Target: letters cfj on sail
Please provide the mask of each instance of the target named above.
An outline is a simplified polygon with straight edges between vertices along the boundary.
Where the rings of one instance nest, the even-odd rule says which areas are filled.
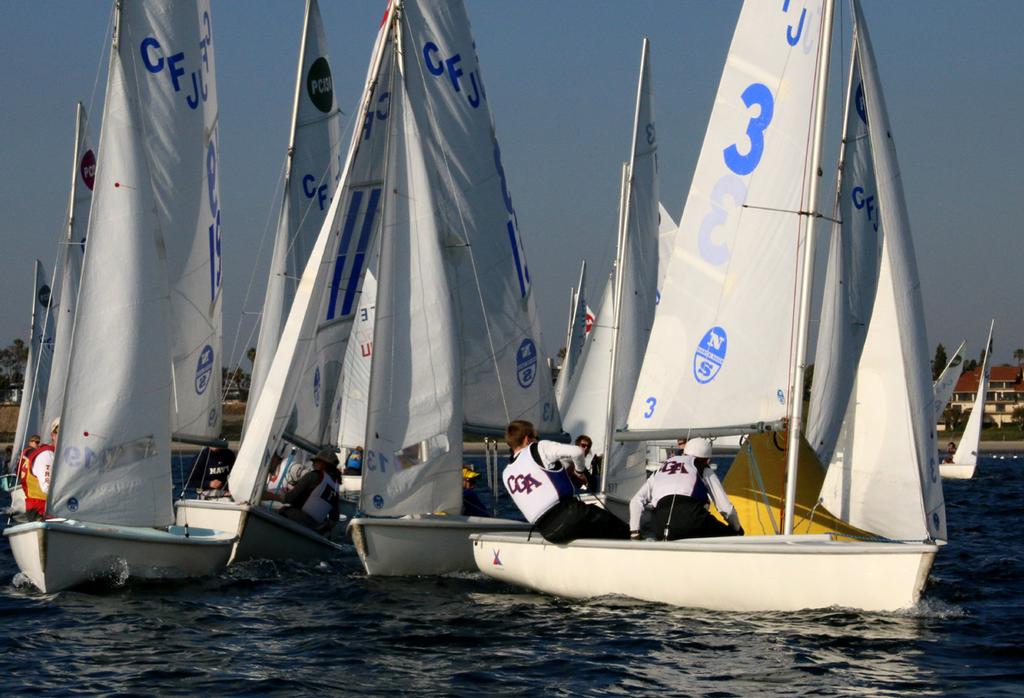
[[[990,357],[992,350],[992,336],[994,328],[994,318],[990,326],[984,357],[979,372],[979,381],[975,401],[966,426],[953,458],[953,463],[961,465],[976,465],[981,431],[983,426],[985,402],[988,389],[991,369],[990,362]]]
[[[278,449],[285,434],[297,426],[296,407],[302,391],[312,393],[326,385],[323,373],[317,382],[317,355],[329,340],[340,363],[361,297],[362,282],[373,251],[380,226],[387,125],[390,115],[391,86],[393,66],[390,23],[385,21],[376,39],[361,101],[356,114],[361,127],[354,130],[339,183],[299,281],[271,365],[248,421],[236,462],[228,481],[234,501],[258,503],[272,453]],[[328,411],[333,403],[322,394],[317,400]]]
[[[298,283],[329,208],[340,173],[341,129],[341,112],[335,96],[323,25],[316,0],[307,0],[284,182],[284,193],[276,232],[266,295],[264,301],[250,391],[250,404],[254,406],[272,361]],[[342,352],[328,340],[322,347],[318,337],[318,349],[311,357],[311,363],[296,402],[298,433],[314,443],[323,442],[324,418],[337,384]],[[345,338],[343,331],[340,340],[343,350]]]
[[[23,382],[23,390],[16,429],[14,444],[17,454],[26,447],[28,436],[48,431],[49,427],[43,421],[43,417],[52,361],[54,335],[53,331],[54,319],[51,307],[51,285],[41,261],[36,260],[34,268],[31,325],[28,347],[28,356]],[[44,443],[50,439],[44,436]]]
[[[628,417],[628,430],[640,433],[666,429],[678,432],[777,422],[785,417],[789,404],[789,363],[795,337],[796,310],[793,291],[799,277],[799,251],[811,226],[805,213],[813,208],[807,191],[793,183],[806,181],[811,141],[814,80],[823,17],[821,1],[796,4],[746,3],[741,11],[677,235],[659,303],[659,308]]]
[[[436,187],[436,202],[445,239],[447,275],[454,299],[457,331],[461,343],[464,420],[469,431],[476,427],[503,430],[511,419],[531,420],[540,433],[559,432],[561,425],[548,366],[541,351],[539,320],[536,312],[529,271],[470,27],[462,3],[407,2],[402,5],[413,40],[407,65],[422,77],[405,83],[423,140],[428,168],[436,167],[441,180]]]
[[[857,216],[877,224],[881,242],[876,294],[841,431],[822,487],[821,502],[829,511],[857,527],[896,539],[944,539],[946,535],[944,504],[935,448],[933,400],[920,288],[897,160],[875,62],[859,5],[855,1],[856,30],[847,113],[848,131],[865,133],[863,138],[848,139],[843,174],[850,186],[842,186],[852,205],[848,225],[855,225]]]
[[[953,394],[957,382],[961,374],[959,367],[962,365],[966,341],[962,341],[933,385],[933,406],[935,423],[941,422],[946,408]]]
[[[630,162],[626,166],[620,211],[616,269],[608,279],[594,327],[585,347],[580,367],[565,402],[564,426],[571,434],[592,436],[595,453],[606,454],[609,422],[613,430],[624,425],[653,322],[663,268],[660,251],[663,242],[670,237],[676,224],[658,203],[657,148],[649,43],[644,39],[632,134]],[[627,480],[643,477],[642,463],[627,456],[643,450],[612,443],[611,457],[605,457],[604,486],[608,492],[636,489]]]
[[[65,234],[62,239],[57,258],[57,267],[54,276],[60,287],[50,308],[55,319],[53,356],[43,424],[48,425],[60,414],[63,401],[79,285],[85,249],[87,229],[96,169],[96,156],[88,144],[87,120],[84,107],[79,102],[76,106],[76,126],[75,149],[72,161],[71,184]]]
[[[51,515],[126,526],[163,526],[172,523],[170,452],[171,425],[175,402],[171,373],[176,374],[179,393],[187,387],[197,399],[177,400],[179,418],[194,414],[196,422],[177,421],[177,426],[196,425],[200,434],[219,427],[219,408],[206,408],[209,393],[219,398],[219,346],[220,332],[216,114],[212,25],[208,0],[164,2],[121,2],[116,16],[86,252],[82,272],[62,416],[62,428],[48,504]],[[174,339],[175,333],[204,344],[186,355],[184,345]],[[191,311],[173,310],[174,300],[198,303]]]

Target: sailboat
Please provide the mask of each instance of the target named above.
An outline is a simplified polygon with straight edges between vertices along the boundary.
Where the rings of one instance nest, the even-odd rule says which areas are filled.
[[[31,320],[27,362],[24,375],[24,384],[14,440],[15,453],[19,455],[26,446],[30,435],[50,431],[44,427],[43,416],[53,354],[53,331],[54,319],[51,309],[51,285],[41,261],[36,259],[34,267]]]
[[[172,303],[174,270],[168,267],[180,236],[210,240],[203,266],[209,284],[219,281],[219,251],[215,248],[219,197],[216,176],[217,131],[212,26],[208,2],[146,2],[119,0],[115,4],[112,46],[86,255],[84,259],[61,415],[61,429],[52,470],[46,521],[16,525],[4,531],[21,572],[42,592],[55,592],[99,578],[172,579],[208,575],[225,567],[236,533],[172,525],[170,453],[175,364],[172,349]],[[206,358],[200,358],[193,383],[197,391],[210,379]]]
[[[871,171],[862,171],[859,186],[877,193],[875,212],[885,240],[877,287],[889,310],[871,314],[891,341],[906,333],[895,358],[902,376],[904,411],[896,428],[883,434],[886,448],[897,436],[910,445],[882,458],[898,465],[898,478],[912,481],[885,528],[911,535],[878,537],[854,529],[863,519],[859,505],[846,521],[816,505],[817,486],[809,499],[797,496],[823,481],[812,451],[801,438],[803,378],[813,268],[812,222],[819,217],[817,196],[833,6],[829,1],[798,6],[748,2],[742,8],[683,217],[627,425],[616,438],[641,439],[750,433],[746,467],[731,466],[725,485],[742,469],[757,481],[759,457],[769,450],[782,453],[778,432],[788,425],[785,493],[760,487],[741,517],[746,537],[639,542],[582,540],[559,546],[514,535],[474,536],[474,552],[479,569],[497,579],[576,599],[613,594],[678,605],[727,610],[771,611],[840,606],[871,610],[896,610],[916,603],[945,530],[941,486],[937,479],[926,360],[921,302],[895,158],[871,47],[859,5],[854,1],[856,67],[852,69],[846,122],[863,112]],[[869,384],[873,349],[865,345],[855,381]],[[679,347],[693,347],[693,359],[680,370]],[[856,505],[879,495],[862,487]],[[859,453],[851,453],[846,466],[860,466]],[[867,482],[848,469],[846,481]],[[730,494],[740,511],[735,485]]]
[[[353,518],[348,527],[368,575],[418,575],[474,569],[469,533],[528,529],[526,522],[462,516],[462,433],[501,435],[510,419],[533,420],[541,433],[561,431],[552,384],[538,347],[539,330],[529,272],[466,12],[462,2],[392,2],[385,25],[398,50],[394,59],[383,215],[361,501],[364,514]]]
[[[951,463],[940,463],[940,472],[942,477],[957,479],[971,479],[976,471],[981,431],[983,427],[985,403],[990,377],[990,364],[994,323],[994,318],[991,323],[982,364],[979,370],[978,386],[975,401],[966,426]]]
[[[632,132],[630,161],[624,165],[620,200],[617,251],[613,273],[606,286],[593,332],[585,347],[577,380],[573,383],[565,410],[564,425],[572,434],[589,434],[595,445],[594,452],[603,456],[600,493],[605,506],[625,520],[628,516],[628,497],[643,483],[645,476],[646,450],[642,444],[613,442],[612,431],[624,425],[651,331],[658,299],[660,249],[664,227],[675,228],[669,216],[663,214],[658,202],[657,147],[649,42],[645,36],[642,45],[641,60]]]
[[[967,340],[963,340],[947,363],[933,385],[934,400],[933,405],[936,423],[941,422],[943,414],[953,394],[957,382],[961,374],[958,370],[962,363]]]
[[[555,398],[560,411],[564,410],[565,404],[565,394],[577,368],[589,331],[587,317],[586,293],[585,289],[586,279],[586,260],[582,260],[579,279],[576,287],[571,289],[568,321],[566,334],[565,353],[555,384]]]
[[[340,175],[337,164],[340,141],[341,110],[337,106],[323,25],[316,0],[306,0],[286,161],[284,190],[264,304],[241,450],[229,482],[230,496],[203,500],[183,499],[176,502],[176,522],[238,532],[239,538],[231,561],[250,559],[317,559],[336,554],[340,547],[319,533],[259,506],[266,476],[264,452],[268,436],[257,423],[263,393],[286,330],[286,320],[300,293],[300,277],[320,236],[337,234],[337,207],[331,204]],[[325,428],[340,376],[340,369],[353,311],[339,307],[340,312],[329,312],[312,330],[311,350],[295,359],[302,375],[293,379],[295,389],[286,405],[288,438],[305,451],[316,453],[325,441]],[[343,271],[346,239],[339,253],[337,271]],[[346,281],[357,282],[360,276],[357,269]],[[276,408],[275,394],[272,389],[267,398]],[[277,442],[272,451],[278,452],[283,446]],[[252,446],[258,443],[259,449],[254,457]],[[334,289],[343,280],[336,276]]]

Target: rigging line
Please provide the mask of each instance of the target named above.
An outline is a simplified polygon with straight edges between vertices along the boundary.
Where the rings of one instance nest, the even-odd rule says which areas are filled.
[[[796,210],[762,206],[751,204],[743,204],[741,208],[750,208],[756,210],[796,215],[798,216],[812,218],[816,220],[821,219],[840,224],[842,221],[834,217],[830,217],[815,211]]]
[[[482,315],[499,394],[506,422],[512,421],[499,366],[493,336],[488,318],[472,243],[469,239],[467,226],[461,207],[456,206],[461,227],[467,242],[463,247],[468,251],[468,255]],[[446,150],[442,148],[440,153],[444,166],[444,174],[448,176],[449,191],[455,190],[455,185],[451,167]],[[419,62],[414,62],[425,94],[429,94],[423,69]],[[432,123],[437,123],[437,116],[434,110],[432,101],[427,98],[426,103],[432,117]],[[491,116],[490,130],[493,142],[497,146],[497,137],[492,114]],[[477,68],[480,73],[481,85],[483,80],[477,55]],[[403,22],[403,32],[407,29]],[[525,250],[523,263],[525,267]],[[465,353],[460,351],[460,356]]]
[[[98,86],[105,62],[109,69],[109,59],[104,62],[103,57],[111,47],[110,38],[114,29],[114,13],[116,10],[116,5],[112,3],[107,22],[107,30],[104,34],[101,40],[101,46],[99,54],[94,82],[89,101],[89,109],[86,115],[86,120],[88,124],[89,115],[93,113],[93,109],[95,105]]]

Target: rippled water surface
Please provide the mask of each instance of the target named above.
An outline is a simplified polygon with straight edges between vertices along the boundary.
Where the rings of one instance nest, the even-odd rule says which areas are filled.
[[[188,584],[149,585],[42,595],[21,583],[7,545],[0,552],[1,671],[7,693],[60,694],[74,692],[161,694],[374,694],[519,695],[599,693],[729,695],[1024,695],[1024,543],[1020,534],[1024,501],[1024,458],[984,458],[973,481],[945,481],[950,544],[940,551],[921,604],[899,614],[869,614],[838,609],[778,614],[715,613],[613,599],[576,603],[523,591],[474,574],[418,579],[366,578],[353,549],[328,564],[297,566],[260,562],[235,567],[214,578]]]

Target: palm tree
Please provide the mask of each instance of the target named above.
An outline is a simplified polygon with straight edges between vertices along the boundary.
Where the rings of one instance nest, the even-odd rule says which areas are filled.
[[[1018,365],[1021,366],[1024,362],[1024,348],[1017,348],[1013,353],[1014,359],[1018,361]]]

